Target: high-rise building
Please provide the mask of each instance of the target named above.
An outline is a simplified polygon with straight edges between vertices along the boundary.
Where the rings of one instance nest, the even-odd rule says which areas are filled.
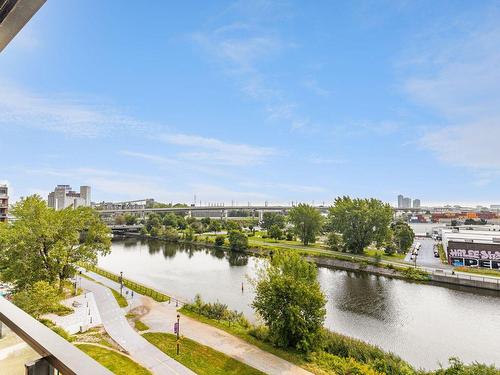
[[[8,217],[9,198],[8,193],[8,189],[7,185],[0,185],[0,222],[4,222],[7,221]]]
[[[91,206],[91,190],[90,186],[80,186],[80,193],[73,191],[70,185],[57,185],[54,191],[48,195],[48,206],[57,210],[61,210],[70,207],[76,208],[82,206]]]
[[[404,196],[402,195],[398,195],[398,208],[403,208],[403,204]]]
[[[401,208],[408,209],[406,208],[411,208],[411,202],[412,204],[411,198],[406,197],[404,198],[403,199],[403,207]]]
[[[421,203],[420,199],[414,199],[413,202],[413,208],[419,208],[421,207]]]

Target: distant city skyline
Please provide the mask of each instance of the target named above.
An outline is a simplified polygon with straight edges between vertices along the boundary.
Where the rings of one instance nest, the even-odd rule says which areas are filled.
[[[182,3],[153,3],[142,9],[123,8],[117,16],[121,1],[48,1],[0,55],[0,121],[2,158],[0,180],[9,184],[10,202],[36,192],[45,198],[56,184],[91,185],[94,201],[115,201],[150,198],[165,202],[192,202],[195,193],[202,202],[332,202],[336,196],[375,197],[396,206],[396,194],[420,198],[423,206],[458,205],[470,206],[500,204],[500,155],[497,151],[500,134],[500,85],[498,42],[500,35],[500,6],[498,2],[411,2],[318,4],[289,1]]]

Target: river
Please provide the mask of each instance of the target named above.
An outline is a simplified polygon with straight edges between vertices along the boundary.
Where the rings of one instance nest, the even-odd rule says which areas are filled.
[[[317,275],[328,300],[325,326],[332,330],[375,344],[386,350],[396,353],[416,367],[435,369],[441,363],[446,364],[449,357],[456,356],[467,362],[476,361],[500,365],[500,293],[474,289],[462,289],[431,285],[424,285],[373,275],[336,270],[320,267]],[[250,304],[254,296],[248,277],[253,277],[262,260],[254,257],[239,254],[233,255],[211,249],[153,241],[127,239],[113,242],[111,254],[99,259],[99,266],[116,273],[123,271],[125,277],[141,282],[183,300],[191,300],[198,293],[207,301],[222,301],[231,308],[243,312],[251,320],[255,319]]]

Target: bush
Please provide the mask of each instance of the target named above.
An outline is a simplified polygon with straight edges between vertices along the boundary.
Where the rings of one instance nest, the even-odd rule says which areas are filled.
[[[227,305],[219,302],[211,303],[205,303],[199,294],[196,294],[193,304],[186,304],[182,307],[189,311],[191,311],[206,317],[212,319],[219,321],[223,320],[229,323],[237,323],[246,328],[249,326],[248,321],[244,318],[243,314],[234,310],[228,309]]]
[[[334,251],[344,252],[345,248],[343,240],[341,235],[337,233],[333,232],[329,232],[327,240],[327,244],[330,249]]]
[[[405,269],[401,271],[401,272],[405,278],[409,280],[420,281],[429,281],[430,277],[428,273],[424,271],[415,268],[409,267]]]
[[[176,229],[172,227],[166,227],[162,232],[162,236],[165,240],[173,242],[177,242],[179,239],[179,235]]]
[[[13,303],[29,314],[36,318],[48,313],[68,313],[68,308],[60,305],[59,302],[62,297],[59,293],[57,286],[52,285],[45,281],[38,281],[32,286],[24,290],[18,292],[13,295]]]
[[[266,326],[262,325],[258,325],[260,326],[253,326],[248,330],[248,334],[252,336],[261,341],[266,342],[269,340],[269,330]]]
[[[324,351],[332,355],[344,358],[351,358],[359,362],[370,364],[372,368],[381,373],[399,375],[414,374],[414,370],[407,363],[397,356],[391,353],[387,353],[376,346],[368,344],[359,340],[326,330],[324,330],[322,342]]]
[[[248,238],[245,234],[240,231],[234,230],[233,230],[229,232],[229,241],[231,249],[231,250],[236,251],[242,251],[248,248]]]
[[[225,236],[223,235],[217,235],[215,239],[215,245],[219,247],[223,246],[225,242]]]

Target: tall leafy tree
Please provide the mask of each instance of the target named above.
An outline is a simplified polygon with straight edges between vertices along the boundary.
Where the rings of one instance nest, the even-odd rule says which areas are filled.
[[[16,287],[20,289],[34,284],[38,281],[46,281],[50,283],[58,283],[62,289],[62,281],[71,277],[75,274],[77,262],[83,262],[96,263],[98,254],[107,254],[110,250],[111,243],[109,230],[100,218],[96,211],[88,207],[70,208],[59,211],[48,208],[45,202],[41,197],[35,195],[23,199],[14,205],[10,213],[17,219],[11,224],[0,227],[0,267],[3,279],[15,283]]]
[[[275,212],[266,212],[263,214],[263,218],[261,226],[265,229],[268,230],[274,225],[276,225],[279,229],[283,229],[285,226],[285,216],[279,213]]]
[[[231,249],[231,250],[238,251],[242,251],[248,248],[248,237],[242,232],[238,230],[231,230],[229,233],[228,238]]]
[[[269,330],[269,339],[278,347],[289,347],[306,352],[313,350],[317,347],[326,313],[325,305],[326,299],[317,280],[317,269],[315,265],[307,261],[297,253],[278,251],[273,257],[268,266],[260,271],[255,281],[256,293],[252,306],[262,318]]]
[[[407,252],[413,243],[414,242],[415,234],[412,228],[405,222],[399,221],[392,224],[391,228],[393,232],[393,240],[400,252]]]
[[[349,197],[345,196],[336,198],[334,205],[329,209],[328,224],[328,228],[331,230],[341,234],[347,250],[354,253],[362,253],[367,246],[374,242],[380,246],[385,243],[390,232],[389,226],[392,220],[393,212],[389,204],[385,204],[381,201],[376,199],[352,199]]]
[[[319,211],[312,206],[302,203],[290,209],[289,216],[289,220],[294,226],[294,231],[301,240],[304,245],[315,242],[317,236],[322,229],[323,219]]]

